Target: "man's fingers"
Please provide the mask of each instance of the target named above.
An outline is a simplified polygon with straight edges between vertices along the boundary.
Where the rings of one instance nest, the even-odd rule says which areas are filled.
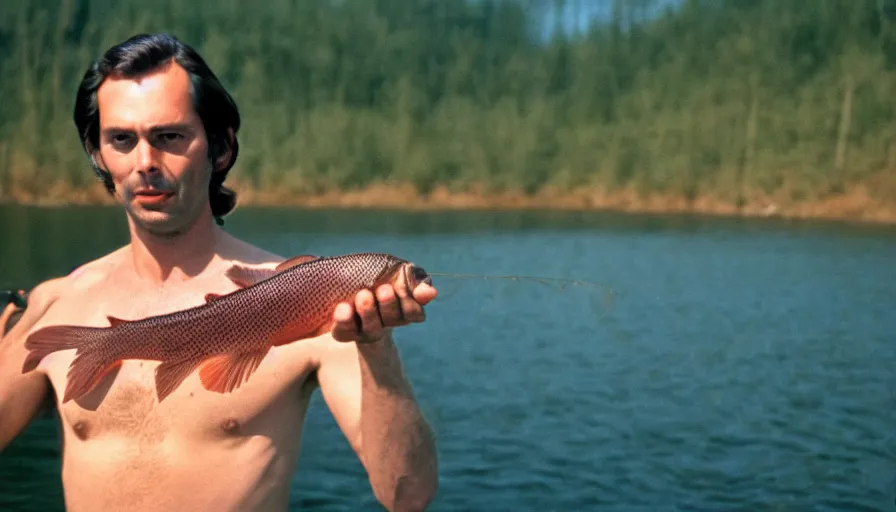
[[[422,305],[432,301],[437,295],[436,289],[430,285],[420,284],[412,292],[400,282],[396,286],[382,285],[373,292],[365,289],[357,293],[353,301],[339,304],[334,311],[332,335],[337,341],[356,341],[363,342],[380,339],[387,328],[425,321],[425,312]]]
[[[437,289],[431,285],[424,283],[420,283],[413,289],[413,296],[416,301],[423,306],[426,305],[437,297],[438,293]]]
[[[351,304],[343,302],[337,305],[334,312],[334,325],[331,334],[338,341],[347,342],[356,340],[359,335],[359,322],[355,313],[354,309]]]
[[[10,302],[0,312],[0,337],[7,333],[12,326],[7,327],[9,320],[13,313],[17,309],[14,304]]]
[[[376,291],[377,299],[380,316],[384,327],[392,327],[402,325],[408,323],[405,319],[399,300],[392,285],[381,285]]]
[[[421,322],[426,318],[422,307],[413,297],[406,286],[397,286],[395,291],[399,298],[401,308],[404,319],[408,322]]]
[[[13,329],[22,317],[24,314],[25,310],[18,308],[12,314],[8,319],[5,324],[3,328],[3,335],[4,335]]]
[[[361,337],[377,339],[383,335],[383,325],[374,295],[370,290],[365,289],[356,294],[355,301],[355,310],[361,322]]]

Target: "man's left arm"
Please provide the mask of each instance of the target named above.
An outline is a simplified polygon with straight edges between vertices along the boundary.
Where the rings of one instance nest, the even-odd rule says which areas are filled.
[[[438,486],[438,463],[433,432],[420,411],[391,334],[392,327],[424,321],[423,306],[435,298],[437,290],[422,283],[411,294],[400,287],[382,286],[373,293],[365,290],[358,294],[354,304],[340,304],[334,313],[335,325],[331,334],[340,343],[331,343],[321,356],[318,364],[317,377],[323,397],[366,470],[375,496],[390,511],[424,510],[433,499]]]

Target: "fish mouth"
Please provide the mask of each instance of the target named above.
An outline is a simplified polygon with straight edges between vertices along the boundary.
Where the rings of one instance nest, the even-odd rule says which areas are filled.
[[[403,284],[408,293],[413,293],[414,288],[423,283],[432,286],[432,279],[424,269],[409,261],[394,257],[374,285],[375,286],[385,283],[390,283],[394,286],[400,285],[399,280],[403,278]]]
[[[432,278],[428,274],[423,267],[418,266],[409,262],[403,265],[405,281],[411,291],[419,284],[424,283],[430,286],[432,285]]]

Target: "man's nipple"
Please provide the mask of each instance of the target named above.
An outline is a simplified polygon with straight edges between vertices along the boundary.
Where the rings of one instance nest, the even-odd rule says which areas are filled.
[[[72,429],[76,437],[81,440],[86,440],[89,434],[89,428],[87,422],[83,420],[79,420],[72,425]]]
[[[228,435],[238,435],[240,430],[240,425],[238,421],[233,418],[228,418],[222,422],[221,427],[222,432]]]

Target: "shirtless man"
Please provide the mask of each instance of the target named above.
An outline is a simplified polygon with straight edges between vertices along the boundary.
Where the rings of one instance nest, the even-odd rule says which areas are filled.
[[[203,304],[206,293],[227,293],[237,288],[223,273],[234,262],[271,268],[284,259],[228,235],[215,222],[234,207],[234,195],[221,184],[237,156],[239,117],[235,106],[197,54],[171,37],[157,35],[135,37],[108,51],[86,74],[76,100],[75,121],[94,169],[126,211],[131,243],[64,276],[38,285],[29,293],[28,306],[18,323],[0,341],[0,451],[34,418],[46,396],[54,390],[63,432],[62,481],[68,511],[172,511],[285,510],[300,449],[302,426],[312,391],[318,386],[330,411],[367,472],[374,495],[387,510],[422,510],[432,501],[437,488],[438,468],[433,436],[418,407],[391,336],[391,328],[425,320],[423,307],[438,295],[434,288],[422,283],[411,292],[388,284],[334,308],[334,328],[326,335],[273,348],[249,381],[229,395],[205,391],[195,371],[161,405],[156,398],[153,376],[157,361],[127,361],[83,399],[60,404],[73,349],[49,354],[35,370],[22,375],[26,335],[40,327],[56,324],[108,326],[107,315],[134,320]]]

